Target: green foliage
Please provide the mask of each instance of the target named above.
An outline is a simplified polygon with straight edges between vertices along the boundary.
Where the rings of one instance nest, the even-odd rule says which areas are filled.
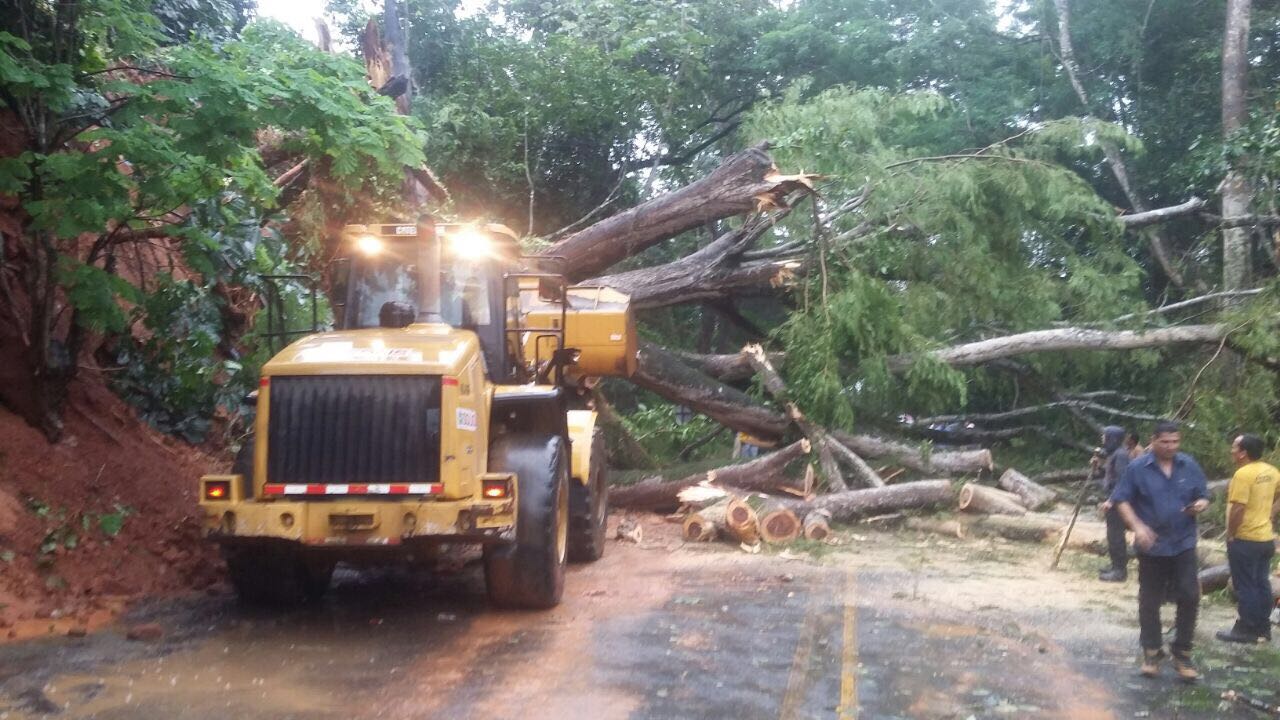
[[[624,419],[627,428],[654,458],[662,458],[674,461],[683,449],[718,429],[717,424],[701,415],[694,416],[688,423],[680,424],[677,420],[675,407],[665,403],[651,407],[641,403],[637,410]],[[724,443],[708,443],[690,453],[687,460],[696,461],[717,453],[724,455]]]

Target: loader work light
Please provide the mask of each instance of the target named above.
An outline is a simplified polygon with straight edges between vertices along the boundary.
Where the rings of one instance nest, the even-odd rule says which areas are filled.
[[[206,500],[226,500],[230,498],[230,481],[206,481],[204,485],[204,496]]]

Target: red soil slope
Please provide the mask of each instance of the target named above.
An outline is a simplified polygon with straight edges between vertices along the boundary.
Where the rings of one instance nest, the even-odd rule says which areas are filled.
[[[149,428],[89,370],[71,386],[64,440],[53,446],[20,418],[0,406],[0,640],[96,626],[110,620],[130,598],[202,589],[218,581],[221,571],[217,555],[199,533],[195,488],[199,474],[226,467],[226,462]],[[116,535],[110,533],[122,512],[124,519]]]

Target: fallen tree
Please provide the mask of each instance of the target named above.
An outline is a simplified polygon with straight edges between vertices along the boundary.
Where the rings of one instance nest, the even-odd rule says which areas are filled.
[[[787,489],[804,496],[809,490],[800,482],[786,475],[786,469],[792,462],[806,458],[810,451],[809,441],[801,440],[750,462],[726,466],[672,481],[657,477],[650,478],[629,486],[616,486],[610,489],[609,501],[611,506],[636,510],[674,510],[681,504],[679,493],[685,489],[705,482],[749,491],[775,491]]]
[[[665,194],[593,224],[552,245],[544,255],[563,258],[563,270],[572,280],[582,280],[600,272],[620,261],[679,234],[702,226],[707,223],[764,209],[787,207],[787,196],[796,191],[810,188],[812,175],[780,175],[768,153],[769,143],[761,143],[729,157],[708,175],[675,191]]]
[[[788,506],[802,517],[815,510],[823,510],[831,514],[831,520],[848,521],[861,516],[912,509],[926,509],[951,504],[954,496],[951,482],[947,480],[922,480],[883,487],[852,490],[821,496],[812,501],[789,501]]]

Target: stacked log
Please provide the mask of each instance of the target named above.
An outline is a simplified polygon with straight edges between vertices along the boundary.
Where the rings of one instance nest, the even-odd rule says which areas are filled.
[[[806,539],[817,541],[824,541],[831,535],[830,523],[831,515],[829,511],[821,509],[815,509],[805,515],[803,523],[803,534]]]
[[[992,514],[1023,515],[1027,511],[1019,496],[1012,493],[972,483],[966,483],[961,490],[958,499],[959,509],[969,512]]]
[[[1034,482],[1026,476],[1014,469],[1010,468],[1001,475],[998,482],[1001,488],[1017,495],[1028,510],[1040,510],[1053,504],[1057,499],[1057,493],[1050,489]]]

